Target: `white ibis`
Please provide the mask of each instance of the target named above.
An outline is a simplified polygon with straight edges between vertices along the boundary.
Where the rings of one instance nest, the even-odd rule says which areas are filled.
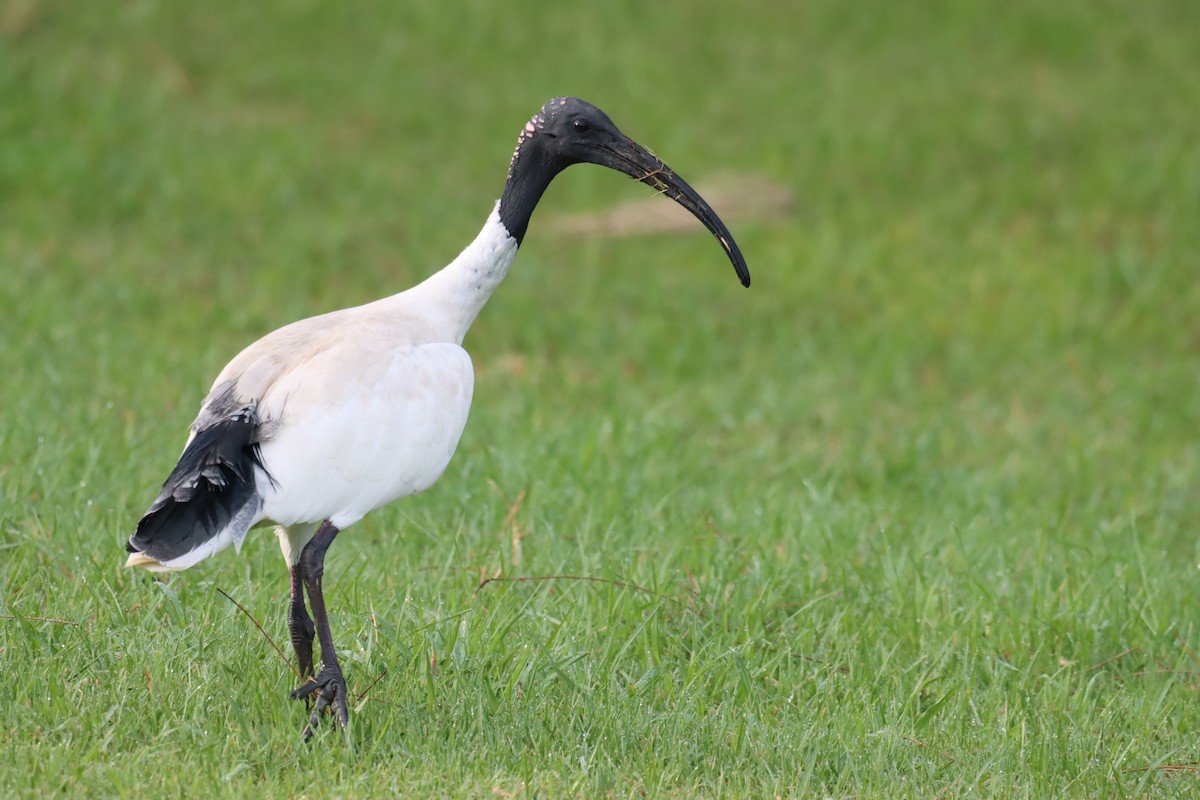
[[[322,588],[323,560],[336,535],[376,508],[430,487],[446,468],[465,427],[473,390],[472,362],[461,344],[474,319],[509,269],[542,194],[558,172],[577,163],[594,163],[617,170],[655,188],[688,209],[713,233],[729,257],[743,286],[750,283],[747,265],[728,230],[708,204],[659,159],[621,133],[605,113],[580,99],[553,98],[523,127],[511,161],[502,195],[478,235],[454,261],[415,287],[368,304],[298,321],[268,334],[239,353],[217,377],[198,414],[181,457],[128,542],[128,565],[161,571],[185,569],[232,544],[239,548],[251,527],[273,523],[291,575],[288,627],[303,683],[290,697],[316,701],[303,732],[308,739],[328,708],[343,727],[348,723],[347,689],[331,635]],[[313,676],[313,633],[321,645],[320,670]],[[306,590],[313,617],[305,609]]]

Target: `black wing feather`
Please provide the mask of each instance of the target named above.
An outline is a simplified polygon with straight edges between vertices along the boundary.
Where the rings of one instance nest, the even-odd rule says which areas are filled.
[[[261,502],[256,487],[256,468],[265,470],[257,441],[259,421],[253,407],[245,407],[197,432],[164,484],[160,494],[140,521],[127,546],[128,552],[140,552],[161,563],[186,555],[218,535],[251,504]]]

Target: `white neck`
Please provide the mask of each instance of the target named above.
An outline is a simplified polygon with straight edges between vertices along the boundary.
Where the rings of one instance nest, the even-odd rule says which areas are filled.
[[[461,344],[469,328],[495,289],[506,275],[516,255],[518,244],[500,221],[497,203],[478,235],[451,263],[415,287],[397,296],[417,305],[437,326],[446,338],[456,344]]]

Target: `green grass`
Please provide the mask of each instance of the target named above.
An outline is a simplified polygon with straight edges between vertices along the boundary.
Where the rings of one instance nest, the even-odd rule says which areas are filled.
[[[618,4],[603,11],[488,3],[91,3],[12,0],[0,6],[0,743],[2,796],[1129,797],[1196,796],[1200,750],[1200,13],[1195,2],[873,2]],[[734,224],[756,283],[744,292],[708,235],[576,240],[546,234],[546,217],[649,196],[643,187],[597,169],[572,169],[551,188],[514,270],[467,338],[479,371],[473,415],[454,463],[433,490],[375,513],[338,539],[327,572],[334,629],[353,688],[371,692],[353,708],[351,733],[301,745],[302,707],[285,699],[295,679],[224,589],[285,644],[286,573],[269,534],[163,582],[121,568],[124,540],[166,476],[209,380],[242,345],[290,320],[397,292],[446,262],[474,235],[498,193],[519,126],[547,98],[564,92],[590,98],[693,182],[738,169],[773,177],[798,196],[787,219]],[[584,575],[598,579],[479,583],[481,576]]]

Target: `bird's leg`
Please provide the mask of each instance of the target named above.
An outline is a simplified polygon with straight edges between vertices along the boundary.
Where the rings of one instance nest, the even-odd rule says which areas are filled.
[[[300,571],[315,620],[316,634],[321,646],[321,668],[318,674],[290,694],[293,699],[306,698],[315,694],[316,702],[304,731],[305,741],[311,738],[322,714],[326,709],[332,707],[336,719],[344,728],[348,723],[348,702],[346,685],[335,651],[322,590],[323,563],[326,551],[340,530],[326,520],[301,552]]]
[[[296,654],[301,681],[313,676],[313,642],[315,634],[315,628],[306,608],[304,597],[303,580],[300,563],[290,567],[291,583],[291,594],[287,620],[291,643]]]

